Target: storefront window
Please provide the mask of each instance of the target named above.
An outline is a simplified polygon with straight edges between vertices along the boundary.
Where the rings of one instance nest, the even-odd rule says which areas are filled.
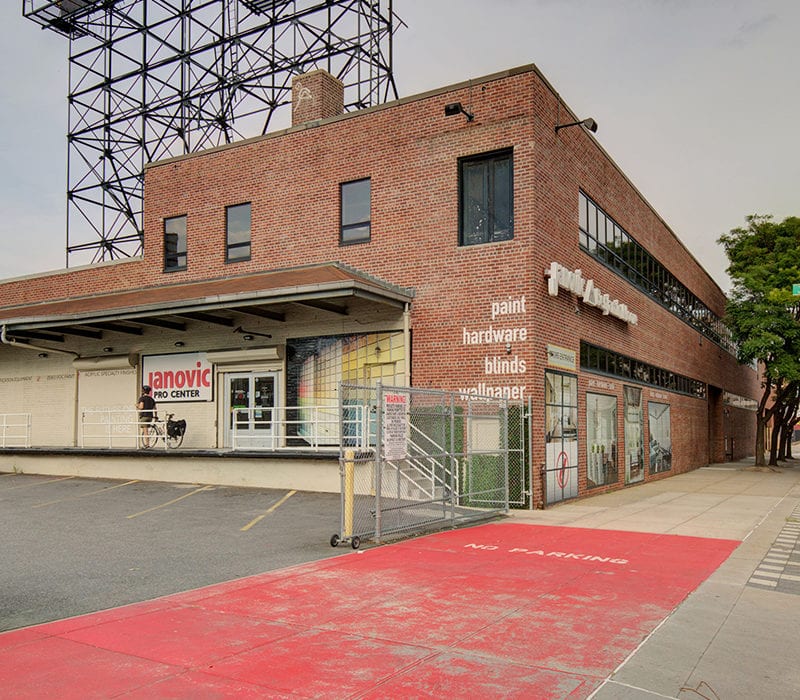
[[[405,382],[406,356],[403,332],[388,332],[368,334],[291,339],[287,341],[287,411],[292,422],[287,429],[301,438],[313,431],[318,437],[323,430],[332,444],[338,441],[338,414],[339,386],[341,382],[364,386],[374,386],[378,380],[385,385],[401,385]]]
[[[650,473],[657,473],[671,470],[671,458],[672,454],[671,441],[670,406],[662,403],[649,402],[648,406],[649,426],[649,433]]]
[[[577,419],[578,415],[577,394],[577,380],[576,376],[547,371],[545,375],[546,467],[546,494],[547,504],[578,496],[578,438]]]
[[[593,488],[608,484],[616,483],[618,479],[617,464],[617,397],[591,393],[586,394],[586,410],[587,424],[586,428],[587,456],[587,488]]]
[[[625,441],[625,483],[632,483],[644,480],[644,460],[642,430],[643,419],[642,404],[642,392],[640,388],[625,386],[624,391],[624,398],[625,410],[624,419]]]

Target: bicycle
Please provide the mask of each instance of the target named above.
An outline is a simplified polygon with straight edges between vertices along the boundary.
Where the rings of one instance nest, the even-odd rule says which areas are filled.
[[[162,424],[158,421],[157,417],[151,422],[143,426],[142,444],[142,448],[149,449],[155,446],[159,440],[165,440],[166,448],[178,448],[182,444],[186,429],[186,421],[182,419],[180,420],[173,420],[174,414],[171,413],[166,416],[166,435],[162,428]]]

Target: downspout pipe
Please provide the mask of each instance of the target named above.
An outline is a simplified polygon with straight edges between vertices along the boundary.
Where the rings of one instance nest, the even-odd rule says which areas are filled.
[[[405,352],[405,386],[411,387],[411,383],[412,379],[411,374],[411,355],[410,332],[410,304],[406,301],[403,316],[403,332]]]
[[[79,358],[80,357],[79,353],[72,351],[40,346],[15,340],[7,337],[7,328],[5,324],[0,329],[0,343],[23,349],[35,350],[36,351],[69,355],[75,358]]]

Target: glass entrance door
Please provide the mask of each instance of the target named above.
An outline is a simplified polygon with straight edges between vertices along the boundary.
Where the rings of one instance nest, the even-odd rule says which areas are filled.
[[[277,373],[273,372],[248,372],[225,374],[225,446],[237,449],[275,449],[278,445],[279,429],[277,423],[278,390]]]
[[[545,374],[545,389],[546,455],[545,471],[546,503],[550,504],[578,496],[578,411],[577,376],[547,370]]]
[[[625,481],[628,484],[644,480],[644,463],[643,432],[642,425],[643,421],[642,392],[641,388],[624,386],[623,390],[625,407],[624,422],[625,437]]]

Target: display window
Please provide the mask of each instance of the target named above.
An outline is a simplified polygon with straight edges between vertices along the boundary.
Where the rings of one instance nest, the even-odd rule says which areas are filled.
[[[670,405],[650,401],[648,405],[649,431],[649,465],[650,473],[659,473],[671,470],[672,447],[671,438]]]
[[[617,397],[594,393],[586,393],[586,438],[587,460],[587,488],[593,488],[618,482],[617,459]]]
[[[623,388],[624,396],[625,466],[625,482],[629,484],[644,480],[643,422],[642,391],[639,387],[627,387]]]
[[[374,386],[378,380],[384,385],[403,385],[406,377],[406,354],[403,331],[294,339],[287,340],[287,410],[291,416],[288,433],[302,439],[315,433],[320,443],[337,444],[339,439],[338,411],[339,399],[339,387],[342,382],[362,386]]]

